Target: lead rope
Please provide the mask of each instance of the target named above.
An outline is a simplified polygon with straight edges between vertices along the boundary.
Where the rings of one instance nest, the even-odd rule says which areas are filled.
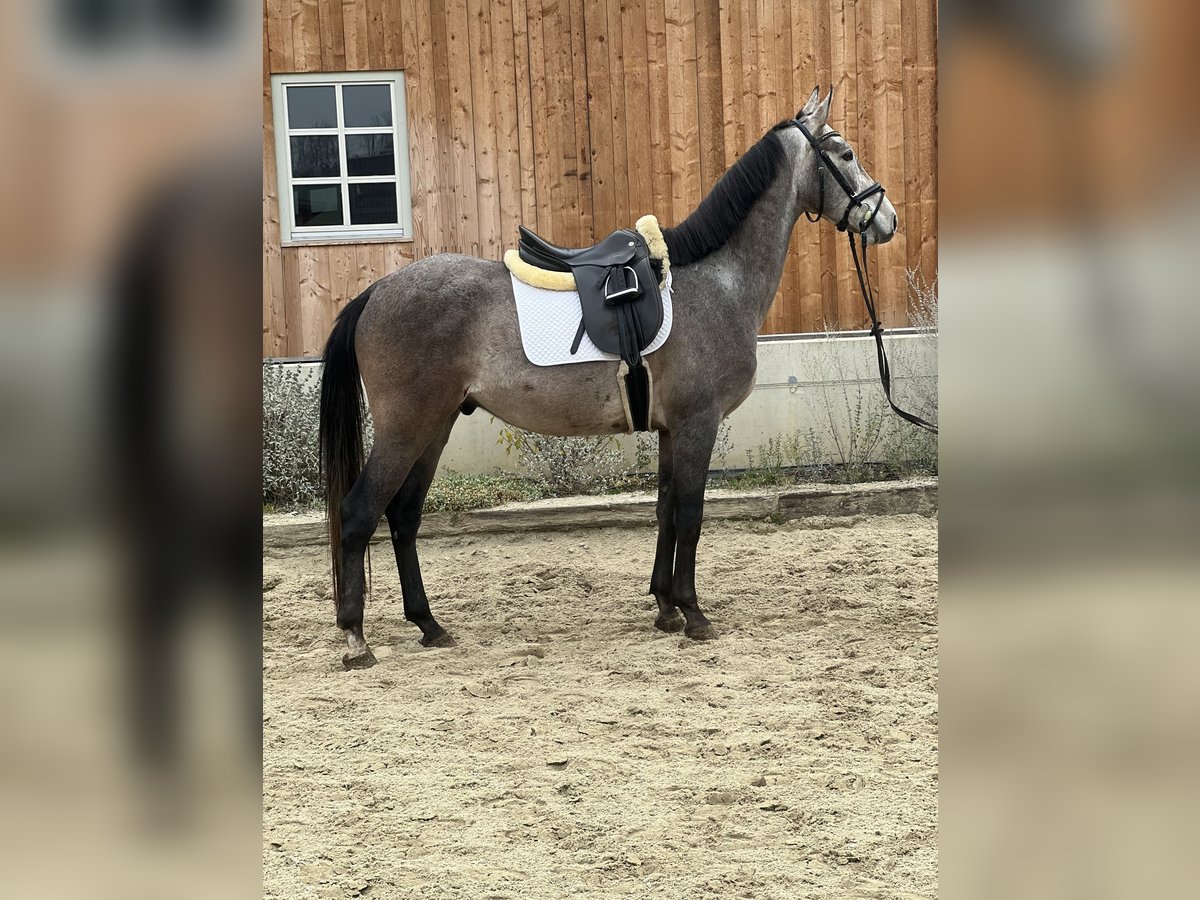
[[[905,411],[896,405],[892,398],[890,368],[883,342],[884,329],[879,320],[869,279],[869,268],[864,276],[867,259],[866,231],[860,233],[862,249],[861,262],[854,238],[854,232],[847,231],[848,240],[860,286],[866,307],[872,322],[871,334],[875,339],[880,377],[885,396],[892,410],[903,419],[934,434],[938,434],[938,427],[918,416]]]

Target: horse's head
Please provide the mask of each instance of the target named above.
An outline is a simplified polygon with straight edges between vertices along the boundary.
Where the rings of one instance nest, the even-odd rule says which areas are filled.
[[[837,225],[839,229],[866,234],[868,244],[885,244],[894,236],[898,223],[895,209],[884,193],[884,188],[865,171],[857,154],[846,139],[827,125],[833,90],[821,101],[818,87],[814,89],[808,100],[792,122],[805,137],[802,160],[808,174],[801,181],[801,209],[813,219],[825,218]]]

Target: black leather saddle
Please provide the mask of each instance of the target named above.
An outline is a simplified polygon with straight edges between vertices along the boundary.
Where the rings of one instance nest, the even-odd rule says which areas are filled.
[[[573,273],[581,303],[582,318],[571,348],[572,355],[577,351],[585,332],[599,350],[619,355],[629,367],[626,386],[637,430],[648,430],[648,378],[640,353],[652,342],[662,326],[664,314],[660,289],[661,262],[652,259],[646,240],[634,229],[617,230],[591,248],[567,249],[547,242],[523,226],[519,226],[518,254],[523,261],[539,268]]]
[[[572,348],[574,354],[585,332],[599,350],[620,355],[631,369],[640,364],[640,353],[654,339],[662,325],[663,313],[659,281],[662,263],[652,259],[645,239],[634,229],[622,229],[614,232],[593,247],[575,249],[563,248],[546,241],[523,226],[519,226],[520,239],[518,249],[521,260],[540,268],[573,273],[582,305],[582,320]]]

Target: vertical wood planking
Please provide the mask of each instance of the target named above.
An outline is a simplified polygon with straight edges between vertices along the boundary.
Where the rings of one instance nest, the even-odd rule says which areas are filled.
[[[854,81],[857,93],[857,101],[854,107],[857,135],[853,145],[865,171],[886,186],[885,158],[875,152],[876,76],[873,15],[882,5],[878,3],[855,8],[855,22],[854,41],[856,60]],[[854,323],[853,327],[870,328],[869,320],[856,278],[848,291],[849,321]],[[867,271],[873,284],[880,284],[878,275],[881,252],[887,248],[878,248],[879,252],[869,253]],[[881,306],[887,303],[881,299]]]
[[[359,286],[355,249],[354,245],[337,245],[329,247],[329,262],[330,292],[334,316],[360,293],[365,285]]]
[[[347,71],[360,71],[370,69],[370,59],[368,37],[368,17],[367,0],[343,0],[342,9]]]
[[[920,269],[925,280],[933,280],[937,271],[936,135],[937,123],[937,85],[936,80],[937,36],[936,5],[915,4],[915,20],[919,25],[918,62],[918,100],[920,111],[918,137],[916,143],[918,150],[918,164],[921,169],[920,190]]]
[[[383,35],[381,50],[382,54],[378,60],[372,55],[372,63],[379,69],[388,71],[406,68],[406,62],[404,53],[402,0],[374,0],[381,5],[380,19]]]
[[[905,206],[898,211],[900,228],[906,232],[906,253],[905,264],[908,269],[915,270],[920,264],[920,199],[921,185],[918,149],[914,146],[919,127],[918,83],[917,60],[919,41],[919,26],[911,19],[911,0],[904,0],[903,8],[906,12],[901,25],[901,50],[903,61],[904,123],[903,155],[904,159]]]
[[[569,100],[571,104],[574,142],[572,147],[575,163],[574,183],[577,206],[575,240],[580,244],[593,243],[598,236],[594,234],[593,200],[592,195],[591,144],[586,69],[586,51],[583,0],[570,0],[566,7],[570,22],[568,51],[570,64],[566,71],[570,76],[570,89]],[[568,152],[565,160],[569,163],[571,156]]]
[[[837,84],[832,125],[854,143],[868,172],[885,185],[901,219],[898,237],[873,253],[872,269],[886,326],[907,324],[906,268],[920,268],[927,279],[936,276],[936,5],[933,0],[717,0],[264,0],[264,355],[316,353],[334,313],[368,284],[416,258],[446,250],[496,258],[513,242],[518,222],[562,243],[584,243],[651,211],[671,225],[685,217],[731,164],[777,120],[794,112],[816,81]],[[406,71],[414,242],[281,247],[269,74],[398,69]],[[866,320],[844,239],[828,224],[799,223],[765,333],[861,326]]]
[[[434,166],[436,177],[432,188],[438,192],[439,226],[431,252],[442,252],[452,249],[463,249],[459,237],[460,206],[456,175],[453,163],[451,125],[451,79],[447,41],[447,23],[446,0],[429,0],[431,53],[434,78],[435,127],[434,132],[437,144],[437,160]]]
[[[776,54],[775,61],[777,74],[776,91],[773,101],[772,121],[779,121],[794,115],[798,104],[794,102],[793,80],[794,64],[794,46],[790,2],[778,4],[774,12],[774,21],[776,40]],[[799,266],[797,250],[799,242],[794,229],[781,282],[781,295],[776,302],[780,311],[780,330],[785,330],[788,323],[798,321],[799,309]]]
[[[454,190],[458,205],[458,217],[454,233],[462,253],[475,256],[480,256],[478,209],[475,199],[478,185],[475,157],[470,75],[472,61],[469,44],[469,27],[466,7],[462,0],[447,3],[447,46],[449,73],[450,99],[451,152],[453,165]]]
[[[674,221],[681,221],[694,207],[699,198],[699,147],[697,137],[697,90],[694,0],[666,0],[666,20],[671,137],[670,146],[673,179],[672,208]]]
[[[399,270],[413,261],[412,244],[396,242],[381,245],[383,254],[385,274],[391,274]]]
[[[431,58],[426,0],[402,0],[400,13],[403,33],[402,42],[407,54],[405,73],[406,101],[408,121],[410,190],[412,206],[413,243],[420,255],[427,255],[430,239],[434,232],[433,223],[437,222],[437,182],[429,164],[436,156],[436,140],[432,131],[436,115],[432,95]]]
[[[320,71],[322,63],[320,19],[317,0],[292,0],[293,6],[292,28],[294,57],[293,62],[295,70],[303,72]]]
[[[757,72],[759,63],[758,20],[757,0],[743,0],[741,11],[742,20],[739,32],[741,40],[741,70],[738,82],[740,96],[734,111],[740,122],[741,143],[738,150],[739,157],[761,136],[762,131],[757,100]]]
[[[301,280],[299,272],[298,259],[295,248],[284,248],[281,254],[282,278],[285,287],[284,300],[284,316],[285,326],[282,337],[283,356],[303,356],[301,327],[303,323],[300,288]]]
[[[838,11],[833,21],[837,31],[833,41],[835,53],[840,53],[840,66],[835,64],[833,76],[838,86],[831,114],[831,126],[846,136],[853,146],[859,147],[857,87],[856,8],[852,0],[834,0]],[[843,235],[839,233],[835,242],[836,253],[835,258],[837,290],[834,309],[834,320],[839,331],[858,327],[860,300],[857,295],[856,280],[850,253]],[[835,197],[839,189],[833,187]]]
[[[283,73],[295,71],[294,64],[295,59],[292,16],[292,0],[266,0],[266,39],[270,69],[270,73]]]
[[[263,51],[264,78],[263,89],[263,237],[263,357],[282,356],[286,349],[286,320],[284,306],[285,285],[283,279],[280,239],[278,188],[274,143],[273,108],[270,85],[270,60],[268,43],[264,40]],[[264,26],[268,22],[264,6]]]
[[[813,225],[802,216],[798,222],[792,250],[797,259],[796,301],[793,307],[794,317],[788,324],[805,323],[819,323],[822,310],[821,281],[821,248],[820,225]],[[819,36],[817,25],[818,5],[809,0],[792,0],[791,7],[794,55],[792,115],[798,111],[809,95],[813,86],[828,78],[826,73],[820,70],[816,53]]]
[[[631,227],[638,216],[654,212],[653,201],[652,149],[647,138],[650,127],[650,108],[648,91],[649,75],[649,36],[647,26],[647,4],[654,0],[625,0],[625,10],[622,20],[622,43],[625,61],[624,97],[626,132],[632,145],[628,154],[628,185],[629,207],[621,218],[621,227]]]
[[[575,209],[577,205],[578,185],[575,175],[574,136],[574,109],[565,72],[569,72],[570,64],[568,57],[569,39],[565,0],[542,0],[541,19],[543,61],[543,76],[547,100],[545,110],[547,122],[546,141],[550,207],[548,211],[553,240],[565,245],[573,244],[578,225]]]
[[[551,214],[555,200],[552,183],[554,169],[550,147],[550,120],[552,115],[550,94],[548,86],[542,7],[543,0],[524,0],[527,4],[527,26],[529,73],[531,89],[531,106],[533,165],[533,182],[536,192],[535,202],[539,226],[550,241],[556,240],[553,230],[554,220]]]
[[[621,89],[620,84],[613,84],[609,78],[607,27],[607,0],[584,0],[584,23],[587,36],[586,59],[587,84],[591,136],[592,176],[591,180],[594,226],[597,233],[606,235],[617,228],[624,211],[617,208],[614,179],[613,94]]]
[[[470,77],[477,194],[477,209],[480,253],[487,259],[499,259],[501,234],[497,157],[497,113],[494,88],[495,76],[492,52],[490,1],[486,0],[468,0],[468,37],[471,60]]]
[[[612,81],[610,114],[613,158],[612,192],[617,222],[627,215],[631,207],[629,189],[629,145],[625,107],[625,69],[621,12],[622,0],[607,0],[607,17],[608,75]]]
[[[696,34],[698,55],[697,80],[700,162],[700,192],[707,193],[725,170],[725,139],[722,86],[721,10],[717,2],[700,2],[697,7]]]
[[[718,8],[720,13],[720,47],[722,74],[721,85],[724,141],[724,158],[720,167],[723,172],[747,149],[744,119],[739,113],[742,77],[742,52],[740,0],[721,0]]]
[[[650,128],[649,133],[649,147],[652,154],[651,171],[653,201],[650,209],[664,227],[676,223],[672,211],[673,179],[671,155],[664,149],[670,146],[670,107],[668,99],[667,51],[665,15],[665,0],[648,0],[647,13],[647,57]]]
[[[344,27],[341,0],[317,0],[321,55],[319,70],[326,72],[337,72],[346,70],[346,57]]]
[[[513,33],[515,89],[518,123],[518,143],[520,158],[520,222],[535,231],[539,226],[535,156],[535,142],[531,61],[532,56],[530,23],[526,5],[529,0],[513,0]]]
[[[301,355],[314,356],[319,354],[332,325],[332,305],[329,272],[329,248],[324,246],[306,246],[297,248],[289,248],[289,252],[296,254],[300,288],[301,332]]]
[[[882,124],[877,124],[876,148],[881,148],[885,160],[888,181],[884,182],[899,219],[906,207],[906,187],[903,145],[904,131],[901,17],[901,2],[892,2],[885,5],[876,21],[882,23],[882,52],[878,58],[877,73],[884,80]],[[890,286],[888,299],[884,302],[886,313],[883,322],[888,327],[901,327],[907,324],[907,292],[904,288],[908,234],[906,229],[899,228],[892,242],[884,248],[888,253],[880,255],[881,267],[879,283]]]
[[[513,22],[513,4],[507,0],[491,6],[491,32],[494,81],[490,86],[496,118],[496,151],[497,193],[499,205],[500,252],[516,239],[517,227],[521,222],[520,196],[521,190],[521,156],[519,134],[518,85],[514,55]]]
[[[385,70],[389,68],[387,54],[385,50],[384,0],[369,0],[365,4],[366,38],[367,52],[367,68],[373,70]]]

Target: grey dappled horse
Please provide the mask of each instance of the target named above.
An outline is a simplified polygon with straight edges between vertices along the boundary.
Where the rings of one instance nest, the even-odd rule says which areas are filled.
[[[480,407],[519,428],[555,435],[600,435],[626,431],[626,418],[618,388],[618,361],[537,367],[523,353],[509,272],[503,263],[448,253],[421,259],[371,285],[339,314],[324,352],[320,433],[338,624],[348,638],[347,668],[375,662],[363,633],[365,550],[381,516],[386,514],[399,570],[405,617],[420,628],[425,646],[446,646],[453,641],[431,613],[421,578],[415,542],[424,500],[457,414]],[[658,602],[657,628],[702,641],[716,634],[697,603],[694,576],[709,461],[720,422],[746,399],[755,383],[757,336],[779,285],[793,228],[803,211],[866,233],[869,244],[890,241],[897,226],[895,210],[882,193],[860,215],[843,189],[825,182],[816,151],[795,124],[802,121],[855,194],[874,186],[849,144],[826,125],[833,91],[822,101],[816,88],[795,119],[778,124],[730,168],[687,220],[664,231],[673,275],[673,325],[669,341],[646,360],[655,382],[651,424],[659,434],[658,542],[649,590]],[[365,386],[375,424],[374,446],[363,465],[361,386]]]

